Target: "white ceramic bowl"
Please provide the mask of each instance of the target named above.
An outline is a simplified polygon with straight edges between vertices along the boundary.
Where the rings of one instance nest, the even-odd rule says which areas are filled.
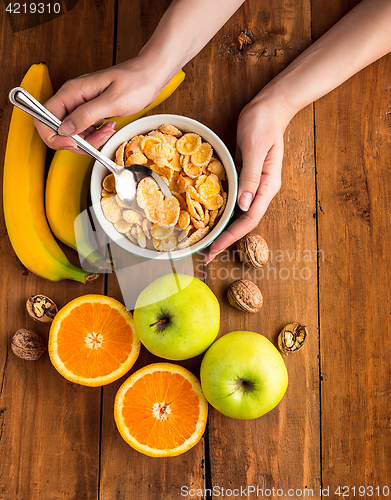
[[[234,162],[227,148],[220,138],[211,130],[199,122],[184,116],[167,114],[163,114],[145,117],[137,120],[122,128],[112,136],[102,149],[102,153],[114,160],[115,152],[122,143],[137,135],[145,134],[166,123],[172,124],[183,132],[193,132],[199,134],[203,140],[209,142],[225,167],[228,186],[228,197],[226,207],[218,222],[211,232],[196,244],[188,247],[170,252],[160,252],[140,247],[134,244],[127,238],[116,231],[111,223],[106,220],[103,214],[100,203],[103,178],[108,174],[108,170],[97,161],[94,165],[91,180],[91,195],[93,208],[99,223],[109,238],[125,250],[142,257],[147,258],[166,260],[170,257],[175,259],[185,257],[200,251],[212,243],[227,225],[232,215],[236,203],[237,191],[237,175]]]

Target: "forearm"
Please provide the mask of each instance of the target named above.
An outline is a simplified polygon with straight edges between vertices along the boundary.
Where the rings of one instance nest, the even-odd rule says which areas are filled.
[[[326,94],[341,84],[362,69],[391,51],[391,0],[363,0],[332,28],[298,57],[292,63],[261,91],[257,98],[262,99],[271,97],[277,100],[293,114],[312,102]]]
[[[245,0],[174,0],[162,18],[152,37],[140,52],[140,56],[155,68],[157,78],[161,81],[161,85],[165,85],[177,71],[193,58],[210,40],[234,13]]]

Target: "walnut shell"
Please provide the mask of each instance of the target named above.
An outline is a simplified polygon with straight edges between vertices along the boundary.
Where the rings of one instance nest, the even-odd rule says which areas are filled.
[[[237,244],[237,248],[239,255],[240,260],[249,267],[260,268],[266,264],[268,260],[269,256],[269,249],[265,239],[260,236],[256,234],[248,234],[240,239]]]
[[[12,338],[11,343],[11,348],[15,355],[23,359],[28,360],[36,360],[40,358],[46,349],[46,345],[44,339],[37,333],[31,330],[21,328],[17,331]]]
[[[278,346],[280,350],[283,354],[287,355],[292,352],[299,350],[303,345],[306,339],[308,332],[306,326],[299,323],[290,323],[283,328],[278,337]]]
[[[237,280],[231,284],[227,292],[228,299],[230,304],[240,310],[245,312],[256,313],[261,309],[263,302],[262,294],[256,284],[249,280]]]
[[[32,319],[38,322],[47,323],[52,322],[54,318],[58,311],[56,304],[49,298],[43,295],[36,295],[29,297],[26,303],[26,308],[28,313]]]

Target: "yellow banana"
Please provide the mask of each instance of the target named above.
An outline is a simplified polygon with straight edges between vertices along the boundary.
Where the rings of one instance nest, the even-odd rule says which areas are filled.
[[[4,165],[3,194],[4,216],[9,237],[16,254],[26,268],[41,277],[53,281],[58,281],[64,279],[71,279],[85,283],[92,277],[89,273],[71,264],[59,246],[50,230],[45,214],[44,205],[44,191],[46,146],[39,136],[33,124],[33,118],[19,109],[15,107],[12,113],[6,149]],[[31,66],[20,84],[39,101],[44,102],[50,98],[53,92],[47,67],[43,62]]]
[[[66,150],[56,151],[50,167],[46,187],[46,212],[50,227],[57,238],[64,243],[77,251],[91,263],[98,267],[102,267],[103,257],[96,252],[89,242],[86,227],[82,236],[79,232],[76,244],[74,223],[78,215],[87,208],[87,199],[89,182],[94,161],[89,156],[79,155]],[[106,121],[116,121],[116,131],[139,118],[157,106],[172,94],[185,78],[185,73],[181,69],[172,79],[162,91],[153,103],[139,112],[125,117],[114,117]]]
[[[80,226],[78,227],[77,244],[76,244],[75,221],[78,215],[87,210],[87,203],[89,187],[89,182],[94,161],[90,156],[80,155],[64,150],[58,150],[52,160],[48,174],[45,196],[46,206],[46,214],[51,228],[56,237],[61,241],[77,251],[81,257],[85,258],[96,268],[101,270],[110,269],[110,262],[96,251],[90,243],[88,236],[88,228],[84,218],[79,219]]]
[[[124,117],[114,117],[107,120],[106,121],[116,122],[115,130],[117,131],[121,128],[145,115],[148,112],[156,107],[172,95],[172,94],[178,87],[183,81],[186,75],[184,71],[181,69],[174,76],[161,92],[155,100],[150,105],[138,112],[128,116]]]

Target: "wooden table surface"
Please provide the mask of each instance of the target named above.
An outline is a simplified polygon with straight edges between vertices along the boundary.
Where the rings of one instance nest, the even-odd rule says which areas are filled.
[[[164,459],[148,458],[129,447],[118,434],[113,417],[114,396],[123,379],[103,388],[87,388],[67,382],[54,370],[46,353],[37,363],[17,359],[10,349],[10,338],[19,327],[34,328],[47,338],[48,327],[34,324],[23,307],[27,297],[38,292],[52,297],[59,306],[84,293],[102,293],[123,300],[116,276],[107,274],[88,286],[69,281],[50,284],[27,271],[17,261],[1,218],[0,415],[0,499],[5,500],[107,500],[136,499],[145,500],[185,498],[191,487],[196,493],[186,498],[214,498],[206,489],[250,499],[259,497],[274,498],[380,498],[391,496],[390,411],[391,299],[390,295],[391,187],[390,176],[391,90],[391,55],[366,68],[330,94],[299,112],[286,129],[282,187],[256,231],[267,239],[273,255],[267,268],[247,274],[230,249],[205,269],[198,259],[194,271],[213,289],[222,306],[221,335],[237,329],[259,332],[276,344],[278,331],[291,320],[305,323],[309,330],[309,339],[301,351],[284,359],[289,373],[289,388],[281,403],[268,414],[252,422],[226,418],[210,407],[207,429],[201,443],[182,456]],[[247,0],[202,52],[185,67],[186,79],[177,91],[155,111],[188,115],[214,129],[234,154],[236,123],[241,108],[273,77],[356,4],[356,0]],[[5,13],[6,0],[0,13],[1,111],[0,157],[4,157],[11,107],[7,98],[8,90],[18,85],[31,63],[46,61],[56,91],[65,80],[134,57],[149,38],[170,1],[138,0],[61,0],[61,15],[42,24],[42,17]],[[257,315],[244,314],[230,307],[225,296],[228,285],[241,276],[256,280],[264,296],[264,306]],[[144,349],[132,371],[157,359]],[[239,50],[238,36],[243,30],[253,38],[254,44]],[[198,375],[201,357],[182,363]],[[75,263],[78,257],[70,250],[66,252]]]

